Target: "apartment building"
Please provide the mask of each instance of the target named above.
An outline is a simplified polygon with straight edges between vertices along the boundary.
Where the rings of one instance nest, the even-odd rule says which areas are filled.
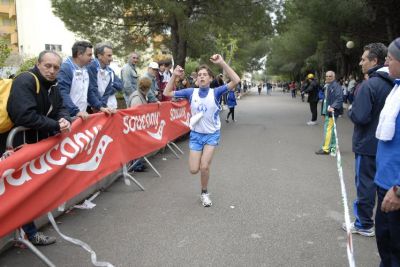
[[[13,52],[18,52],[18,41],[17,28],[16,17],[15,0],[0,0],[0,38],[5,39],[12,49]]]

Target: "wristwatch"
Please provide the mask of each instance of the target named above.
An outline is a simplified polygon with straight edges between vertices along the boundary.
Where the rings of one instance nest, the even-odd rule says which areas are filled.
[[[394,187],[393,185],[393,191],[395,192],[396,196],[400,198],[400,186],[399,185],[395,185]]]

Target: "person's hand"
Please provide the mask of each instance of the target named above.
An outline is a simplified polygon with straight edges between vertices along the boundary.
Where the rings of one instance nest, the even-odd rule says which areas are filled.
[[[100,111],[105,113],[109,115],[115,114],[116,112],[116,110],[112,108],[108,107],[102,107],[101,106]]]
[[[211,56],[210,59],[211,62],[218,65],[224,62],[224,61],[221,55],[219,54],[215,54]]]
[[[173,72],[173,75],[180,77],[182,74],[183,76],[184,70],[180,65],[179,65],[177,65]]]
[[[87,120],[89,116],[89,114],[85,111],[81,111],[79,112],[78,112],[76,116],[82,118],[83,120]]]
[[[334,112],[334,108],[333,108],[329,106],[327,110],[329,112],[333,113]]]
[[[400,198],[396,196],[395,192],[394,192],[393,188],[390,188],[387,192],[382,202],[381,209],[384,212],[390,212],[395,211],[400,209]]]
[[[69,121],[63,118],[62,118],[58,120],[59,124],[60,130],[61,133],[65,133],[70,132],[71,128],[71,125]]]

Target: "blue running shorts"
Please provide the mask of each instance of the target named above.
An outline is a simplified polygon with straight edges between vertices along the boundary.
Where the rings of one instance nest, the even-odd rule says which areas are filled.
[[[189,146],[190,150],[198,151],[202,151],[205,145],[218,146],[220,139],[220,132],[219,130],[215,132],[210,134],[208,134],[200,133],[192,131],[190,133],[190,137]]]

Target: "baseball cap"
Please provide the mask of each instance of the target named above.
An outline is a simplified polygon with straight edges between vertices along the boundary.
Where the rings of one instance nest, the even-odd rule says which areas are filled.
[[[159,66],[157,62],[151,62],[148,67],[154,69],[159,69]]]

